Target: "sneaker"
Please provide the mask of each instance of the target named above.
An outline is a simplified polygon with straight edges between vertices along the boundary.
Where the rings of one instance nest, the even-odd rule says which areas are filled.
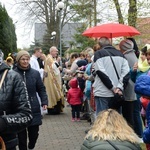
[[[72,122],[76,121],[75,120],[75,118],[72,118]]]
[[[80,118],[77,118],[78,123],[80,120]]]

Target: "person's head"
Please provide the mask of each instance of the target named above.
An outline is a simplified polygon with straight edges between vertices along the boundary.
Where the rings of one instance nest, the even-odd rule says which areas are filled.
[[[52,46],[49,51],[50,55],[52,55],[53,58],[56,58],[58,55],[58,49],[54,46]]]
[[[101,37],[99,40],[99,43],[100,47],[104,47],[110,45],[111,45],[111,43],[109,39],[110,38],[105,37]]]
[[[134,38],[130,37],[131,38],[127,38],[127,39],[132,41],[133,43],[133,48],[135,51],[136,56],[139,57],[139,50],[136,42]]]
[[[147,48],[146,56],[148,64],[150,65],[150,47],[148,50]]]
[[[16,60],[17,52],[13,52],[12,51],[11,56],[14,60],[15,61]]]
[[[72,88],[77,88],[78,86],[78,82],[77,78],[74,78],[69,81],[69,86]]]
[[[90,48],[88,52],[87,50],[86,57],[87,61],[90,63],[92,60],[91,59],[94,54],[94,52],[92,48]],[[90,49],[91,49],[91,50],[90,51]]]
[[[94,45],[93,48],[94,52],[95,52],[100,49],[100,45],[98,43]]]
[[[86,137],[86,138],[90,136],[91,136],[93,140],[97,139],[98,140],[114,140],[129,141],[133,143],[135,143],[139,141],[139,140],[138,136],[134,133],[133,129],[128,125],[126,121],[123,117],[123,116],[118,113],[118,112],[113,109],[107,109],[109,110],[105,110],[99,113],[95,122],[91,129],[88,133]]]
[[[34,55],[38,58],[40,58],[42,53],[42,49],[39,47],[35,47],[33,51],[33,55]]]
[[[0,50],[0,66],[3,62],[4,55],[1,49]]]
[[[6,59],[6,62],[8,66],[14,65],[13,64],[14,62],[12,57],[10,56],[9,55]]]
[[[79,56],[81,59],[85,59],[85,53],[83,52],[82,51],[79,55]]]
[[[123,52],[131,50],[133,50],[133,42],[131,40],[125,39],[126,40],[122,40],[119,45],[120,50]]]
[[[142,61],[142,62],[146,59],[147,47],[146,45],[141,49],[140,53],[140,57]]]
[[[46,55],[42,53],[40,57],[40,59],[44,61],[45,59],[46,61]]]
[[[22,69],[27,69],[29,67],[30,57],[29,53],[27,51],[23,50],[22,50],[18,52],[16,58],[16,60],[19,65]]]
[[[72,54],[71,55],[70,59],[71,63],[80,56],[79,55],[78,53],[74,53]]]

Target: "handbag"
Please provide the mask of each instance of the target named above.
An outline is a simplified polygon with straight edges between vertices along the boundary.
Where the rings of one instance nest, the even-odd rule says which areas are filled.
[[[117,93],[115,93],[114,96],[110,102],[109,106],[110,108],[114,108],[117,109],[121,107],[119,106],[122,106],[125,99],[124,100],[124,95],[120,95]],[[107,50],[105,50],[108,55],[109,55],[113,65],[114,69],[116,73],[116,75],[119,81],[120,78],[117,71],[116,67],[112,58],[110,54]]]
[[[4,142],[1,136],[0,137],[0,150],[6,150],[6,147]],[[0,83],[0,90],[1,88],[3,83],[6,75],[8,71],[9,70],[5,70],[2,76]]]

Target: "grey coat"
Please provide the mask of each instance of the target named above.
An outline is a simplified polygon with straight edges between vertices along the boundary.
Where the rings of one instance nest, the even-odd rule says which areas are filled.
[[[134,82],[130,79],[132,78],[130,78],[126,88],[124,91],[125,100],[128,101],[130,101],[137,100],[136,95],[134,91]],[[130,70],[137,61],[138,63],[138,60],[135,54],[133,49],[131,50],[129,50],[124,52],[124,56],[127,60],[130,68]]]

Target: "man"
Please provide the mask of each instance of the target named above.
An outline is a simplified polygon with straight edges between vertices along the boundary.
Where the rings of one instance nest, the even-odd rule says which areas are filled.
[[[58,51],[56,47],[52,46],[49,51],[50,55],[49,53],[48,55],[45,62],[45,72],[47,72],[48,76],[44,78],[44,82],[48,96],[49,103],[48,104],[48,113],[51,114],[59,114],[64,106],[64,97],[62,91],[61,75],[60,72],[60,65],[59,67],[57,60],[56,62],[56,58],[58,55]]]
[[[32,68],[38,71],[39,71],[41,77],[43,80],[44,71],[42,67],[41,69],[38,61],[38,59],[41,57],[42,53],[42,49],[39,47],[35,47],[34,50],[33,54],[30,60],[31,69]]]
[[[124,57],[122,53],[118,50],[115,49],[111,44],[108,38],[106,37],[101,37],[99,40],[99,44],[101,48],[101,49],[95,52],[94,57],[94,66],[96,73],[95,80],[93,86],[94,90],[94,94],[96,105],[96,114],[97,114],[101,111],[109,108],[109,104],[113,98],[114,97],[114,93],[118,93],[121,95],[124,88],[126,86],[129,79],[129,66],[127,61]],[[109,55],[111,55],[112,58],[117,69],[118,74],[120,79],[118,80],[117,76],[110,57]]]
[[[3,54],[1,50],[0,51],[0,83],[2,80],[2,78],[4,74],[5,70],[7,70],[6,75],[4,78],[4,80],[0,89],[0,135],[3,139],[6,145],[6,149],[9,150],[15,150],[18,142],[17,138],[16,133],[24,129],[28,126],[32,119],[31,113],[31,109],[30,104],[28,100],[28,96],[26,88],[24,83],[20,75],[16,72],[12,70],[9,70],[9,68],[3,61]]]

